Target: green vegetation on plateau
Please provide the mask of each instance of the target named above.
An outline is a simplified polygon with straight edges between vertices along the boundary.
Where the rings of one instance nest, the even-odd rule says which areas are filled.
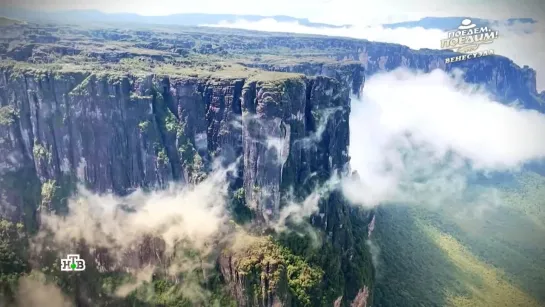
[[[260,80],[271,80],[293,76],[289,66],[308,66],[319,67],[324,64],[359,64],[354,60],[338,61],[338,54],[345,52],[348,44],[364,46],[367,42],[359,40],[330,38],[328,41],[318,40],[314,36],[278,34],[224,29],[158,26],[146,25],[145,29],[134,25],[117,24],[116,26],[104,25],[100,27],[75,25],[54,25],[47,27],[43,25],[28,24],[20,25],[13,24],[0,34],[0,53],[4,56],[0,65],[21,73],[38,74],[45,71],[64,73],[76,72],[140,75],[156,74],[160,75],[207,78],[254,78]],[[261,69],[263,65],[273,66],[277,69]]]

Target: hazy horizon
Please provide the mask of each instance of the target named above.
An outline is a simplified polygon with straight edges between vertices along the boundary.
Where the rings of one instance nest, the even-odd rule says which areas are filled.
[[[263,2],[257,6],[246,0],[234,0],[228,3],[216,0],[188,1],[181,1],[165,0],[152,2],[139,0],[133,1],[108,1],[102,0],[85,2],[28,0],[24,1],[4,0],[2,6],[39,10],[58,10],[91,9],[99,10],[106,13],[134,13],[144,16],[163,16],[181,13],[201,13],[272,16],[283,15],[299,18],[308,18],[311,22],[337,24],[371,24],[400,22],[414,20],[429,16],[442,17],[470,16],[488,19],[506,19],[512,17],[542,19],[545,9],[539,0],[526,1],[526,5],[514,5],[512,0],[470,2],[465,0],[461,1],[450,0],[443,4],[443,9],[437,9],[432,0],[422,0],[410,3],[398,0],[389,0],[377,2],[366,0],[362,1],[352,0],[327,0],[315,1],[305,0],[296,2],[285,0],[280,0],[272,2]]]

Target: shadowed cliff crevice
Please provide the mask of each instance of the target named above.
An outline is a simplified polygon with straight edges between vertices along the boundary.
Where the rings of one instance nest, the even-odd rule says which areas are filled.
[[[159,154],[166,154],[166,156],[160,156],[161,163],[169,166],[170,172],[166,181],[160,184],[164,187],[169,181],[173,180],[177,181],[184,180],[180,172],[181,168],[180,161],[175,145],[176,131],[171,125],[178,121],[177,117],[172,113],[168,103],[169,91],[158,91],[161,89],[155,87],[158,85],[153,85],[151,92],[152,96],[152,111],[155,117],[156,126],[160,137],[159,142],[156,146],[163,148],[164,152],[159,151]],[[168,86],[168,79],[165,79],[158,81]]]

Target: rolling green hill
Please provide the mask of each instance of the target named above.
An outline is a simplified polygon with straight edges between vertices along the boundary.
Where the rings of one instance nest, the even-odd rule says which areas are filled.
[[[377,209],[377,225],[374,236],[380,251],[375,306],[545,306],[545,233],[543,208],[545,201],[545,178],[535,173],[526,173],[516,177],[514,183],[498,185],[500,204],[476,214],[470,210],[466,213],[458,207],[431,211],[423,208],[410,208],[402,206],[386,206]]]

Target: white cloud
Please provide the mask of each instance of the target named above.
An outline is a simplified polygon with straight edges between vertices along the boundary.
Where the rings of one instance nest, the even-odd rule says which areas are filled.
[[[450,149],[473,161],[478,168],[510,168],[530,159],[539,158],[545,155],[545,140],[541,137],[545,127],[545,116],[535,111],[518,110],[490,100],[485,92],[479,91],[474,87],[465,85],[459,76],[454,78],[437,69],[429,74],[415,74],[402,69],[389,74],[380,74],[368,82],[364,91],[364,98],[371,108],[378,108],[378,110],[365,110],[366,114],[360,114],[356,103],[354,116],[364,116],[369,120],[377,120],[389,136],[410,132],[417,143],[432,143],[435,149],[442,153]],[[376,118],[369,118],[369,113],[379,116]],[[358,125],[359,121],[351,123]]]
[[[200,184],[193,186],[183,186],[173,185],[167,189],[145,193],[139,190],[126,197],[119,197],[112,195],[99,195],[80,188],[76,197],[69,202],[70,214],[64,218],[57,215],[42,215],[42,221],[44,227],[53,231],[56,241],[60,243],[75,240],[83,239],[91,245],[107,247],[120,252],[138,242],[146,235],[155,235],[161,237],[171,250],[179,240],[188,240],[193,243],[192,247],[198,250],[205,250],[208,244],[218,234],[226,220],[227,184],[224,171],[217,171]],[[133,212],[128,212],[120,209],[119,204],[127,204]]]
[[[514,170],[524,163],[545,157],[545,141],[542,134],[545,129],[545,115],[532,111],[518,109],[490,100],[485,93],[463,83],[460,76],[449,75],[438,69],[429,74],[421,74],[399,69],[392,72],[375,75],[367,81],[361,101],[353,101],[350,121],[351,125],[350,153],[352,168],[358,172],[360,180],[345,180],[343,187],[346,196],[352,201],[368,206],[374,206],[382,202],[409,202],[435,204],[447,201],[452,203],[461,202],[468,187],[467,181],[470,171],[495,171]],[[487,199],[486,195],[481,193],[476,200],[481,202]]]
[[[520,66],[527,65],[536,70],[537,74],[537,87],[538,91],[545,90],[545,61],[542,60],[545,59],[545,21],[537,24],[516,25],[508,28],[499,26],[497,29],[501,35],[490,47],[498,54],[508,57]]]
[[[381,42],[402,44],[413,49],[427,48],[432,49],[440,49],[440,40],[448,37],[446,33],[438,29],[408,28],[387,29],[381,26],[355,26],[347,28],[319,28],[303,26],[297,23],[278,22],[272,19],[263,19],[256,22],[241,20],[234,23],[223,22],[218,24],[205,26],[221,27],[274,32],[282,32],[349,37]],[[545,58],[545,26],[538,23],[531,25],[517,25],[509,28],[501,26],[497,29],[500,33],[500,37],[490,45],[486,45],[487,49],[494,49],[496,54],[502,55],[511,59],[520,66],[527,65],[537,70],[537,86],[539,90],[545,90],[545,62],[541,59]],[[524,31],[524,30],[533,30],[532,34]]]
[[[441,30],[427,30],[422,28],[408,29],[389,29],[379,26],[358,26],[338,28],[324,28],[308,27],[295,22],[278,22],[270,17],[259,21],[252,21],[240,20],[234,23],[228,22],[223,22],[213,25],[203,25],[203,26],[232,28],[261,31],[274,32],[283,32],[305,34],[311,34],[333,36],[340,36],[365,39],[382,42],[393,42],[402,44],[414,48],[438,48],[440,45],[440,40],[447,36]]]

